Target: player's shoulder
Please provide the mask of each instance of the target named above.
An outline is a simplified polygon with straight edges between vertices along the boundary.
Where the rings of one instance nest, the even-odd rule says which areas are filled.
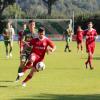
[[[44,36],[44,40],[49,40],[51,39],[46,36]]]
[[[85,29],[84,32],[87,32],[88,30],[89,29]]]
[[[51,39],[45,36],[44,39],[44,41],[48,42],[46,43],[51,42]]]
[[[96,29],[93,28],[92,30],[95,32],[96,32]]]

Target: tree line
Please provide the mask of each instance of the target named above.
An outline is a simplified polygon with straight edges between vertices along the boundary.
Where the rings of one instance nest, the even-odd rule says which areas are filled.
[[[51,18],[49,19],[54,18],[72,18],[72,13],[74,10],[75,16],[74,15],[75,21],[75,29],[76,31],[76,26],[79,24],[83,24],[89,20],[92,20],[95,24],[98,31],[100,33],[99,25],[100,19],[100,1],[98,0],[25,0],[23,3],[23,0],[17,0],[17,3],[16,0],[0,0],[0,31],[2,31],[4,26],[4,24],[2,24],[2,20],[4,19],[11,18],[38,18],[42,19]],[[25,6],[28,5],[30,6]],[[23,4],[24,2],[24,6]]]

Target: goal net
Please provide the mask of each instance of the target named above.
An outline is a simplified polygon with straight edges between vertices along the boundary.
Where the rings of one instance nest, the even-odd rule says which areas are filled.
[[[66,28],[69,24],[72,26],[72,19],[33,19],[36,23],[36,27],[37,29],[42,26],[45,28],[46,32],[46,36],[52,39],[53,40],[62,40],[62,35]],[[9,19],[8,18],[9,22],[10,20],[14,28],[16,33],[18,33],[18,32],[21,28],[23,23],[26,22],[27,24],[29,20],[32,20],[30,19]],[[7,20],[3,20],[6,21],[7,21]]]

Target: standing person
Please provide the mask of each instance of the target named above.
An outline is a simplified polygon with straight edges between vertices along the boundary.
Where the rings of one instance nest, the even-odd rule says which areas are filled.
[[[9,56],[12,57],[12,53],[13,41],[14,30],[11,26],[11,24],[12,23],[8,22],[5,29],[4,30],[3,34],[4,38],[4,42],[6,50],[6,57],[8,60]],[[9,51],[8,49],[8,44],[10,49]]]
[[[88,30],[87,28],[84,32],[84,36],[86,37],[86,51],[88,54],[88,58],[86,62],[85,63],[87,69],[88,65],[89,64],[90,69],[94,69],[93,65],[92,64],[93,56],[95,48],[95,40],[97,37],[97,33],[95,29],[93,27],[93,23],[91,22],[89,22],[87,26],[88,26]]]
[[[29,56],[31,51],[31,47],[29,47],[25,44],[29,44],[28,43],[32,38],[36,37],[36,33],[35,30],[36,32],[35,25],[35,21],[33,20],[29,20],[28,25],[28,27],[29,29],[24,30],[22,37],[23,50],[21,52],[20,57],[21,55],[20,60],[20,65],[18,69],[18,74],[20,72],[23,67],[24,67],[26,62],[27,62],[28,56]],[[18,75],[16,79],[16,82],[19,80],[20,76]]]
[[[32,77],[35,73],[36,72],[38,71],[36,68],[37,63],[43,61],[44,61],[45,54],[47,51],[48,49],[48,52],[54,52],[56,48],[55,44],[49,39],[45,36],[45,31],[43,27],[41,27],[38,31],[38,33],[39,37],[35,38],[34,38],[30,41],[29,45],[32,46],[32,51],[30,55],[29,59],[27,63],[23,68],[21,73],[19,73],[19,76],[23,76],[26,71],[27,70],[31,68],[32,69],[28,76],[26,78],[22,83],[23,86],[26,86],[26,82],[32,78]]]
[[[69,52],[71,52],[70,45],[72,33],[72,31],[73,33],[70,23],[63,34],[63,37],[65,37],[66,43],[64,51],[66,52],[67,48]]]
[[[82,53],[83,51],[83,32],[84,32],[81,27],[82,26],[78,26],[76,35],[77,47],[77,51],[78,53],[80,48]]]

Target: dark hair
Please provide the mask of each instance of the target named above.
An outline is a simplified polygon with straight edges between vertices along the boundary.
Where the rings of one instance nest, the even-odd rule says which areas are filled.
[[[29,24],[36,21],[32,20],[34,19],[30,20],[29,19]]]
[[[42,32],[46,30],[45,29],[44,27],[40,27],[38,30],[38,32]]]
[[[87,25],[92,24],[93,24],[92,21],[89,21],[87,24]]]

